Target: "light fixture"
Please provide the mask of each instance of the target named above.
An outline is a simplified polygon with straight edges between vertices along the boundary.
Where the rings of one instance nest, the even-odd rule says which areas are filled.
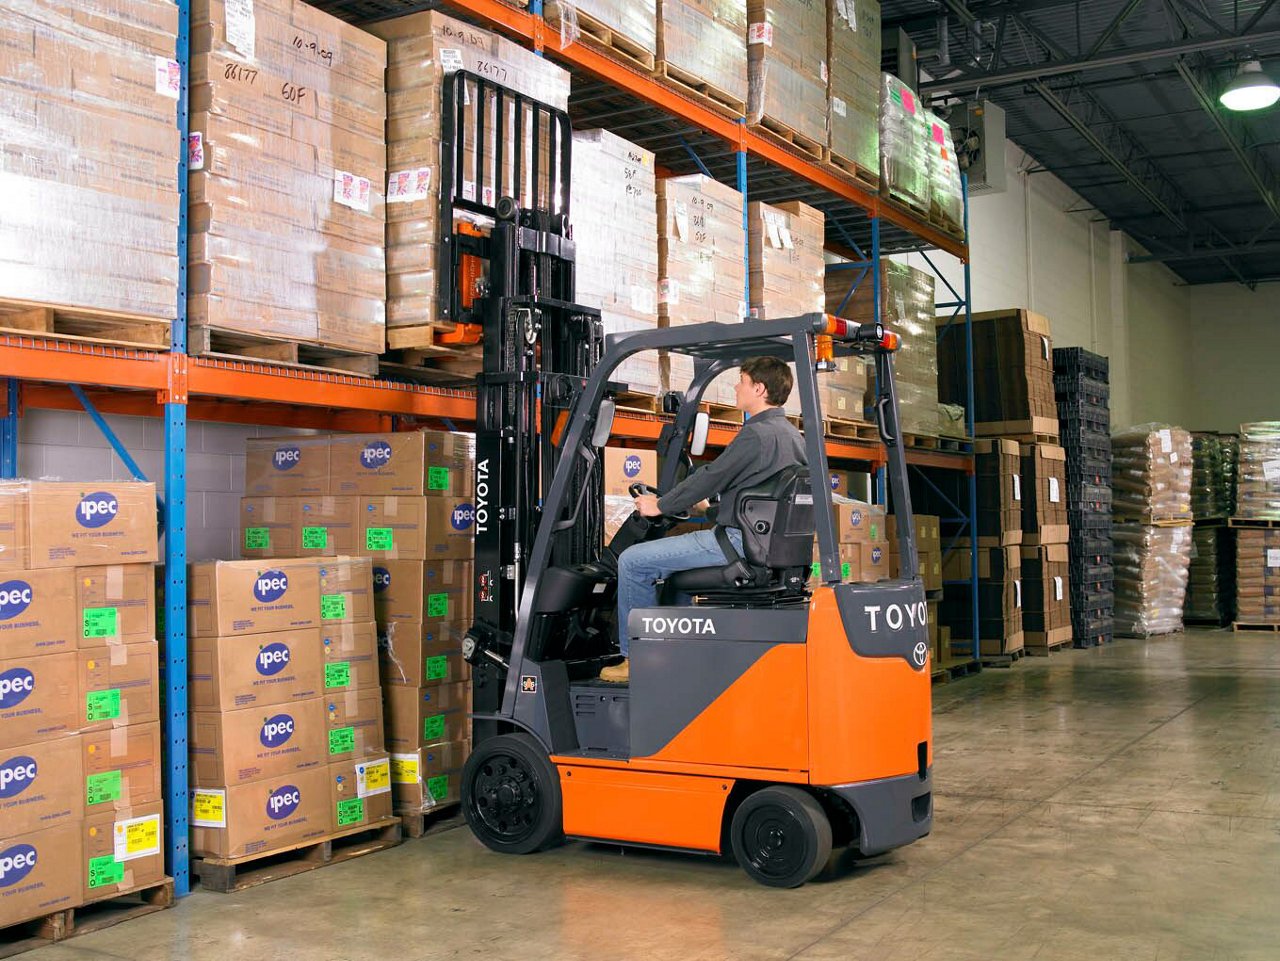
[[[1259,61],[1253,60],[1241,64],[1236,75],[1222,92],[1219,99],[1223,106],[1232,111],[1252,111],[1270,107],[1280,99],[1280,88],[1273,79],[1264,72]]]

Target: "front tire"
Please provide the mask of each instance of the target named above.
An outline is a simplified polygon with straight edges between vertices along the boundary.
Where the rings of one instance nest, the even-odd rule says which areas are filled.
[[[562,837],[562,799],[557,771],[538,742],[528,734],[505,734],[485,739],[471,754],[464,767],[461,802],[465,819],[475,836],[490,849],[504,854],[526,854],[538,851],[557,843]]]
[[[764,885],[783,888],[798,887],[819,874],[827,864],[832,848],[831,826],[821,806],[811,795],[798,788],[787,786],[770,786],[762,789],[747,797],[735,811],[730,830],[733,852],[739,864],[750,877]]]

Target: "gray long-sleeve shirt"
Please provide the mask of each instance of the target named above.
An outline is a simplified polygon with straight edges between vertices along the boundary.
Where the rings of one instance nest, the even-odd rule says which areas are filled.
[[[807,460],[803,437],[799,430],[787,420],[781,408],[771,407],[749,418],[737,436],[715,461],[696,470],[659,499],[659,508],[665,513],[682,513],[713,494],[720,494],[721,502],[717,518],[723,526],[736,526],[736,510],[738,497],[743,491],[759,484],[788,466],[805,464]]]

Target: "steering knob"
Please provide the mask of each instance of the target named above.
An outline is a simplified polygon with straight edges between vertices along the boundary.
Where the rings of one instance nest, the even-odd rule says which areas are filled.
[[[659,492],[643,482],[634,482],[629,485],[628,491],[631,497],[634,498],[647,495],[660,496]]]

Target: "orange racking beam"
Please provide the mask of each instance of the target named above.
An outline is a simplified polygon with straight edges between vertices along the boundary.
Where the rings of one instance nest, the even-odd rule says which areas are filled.
[[[0,376],[59,383],[89,384],[130,389],[160,391],[167,386],[170,357],[167,353],[133,350],[13,335],[0,335]]]

